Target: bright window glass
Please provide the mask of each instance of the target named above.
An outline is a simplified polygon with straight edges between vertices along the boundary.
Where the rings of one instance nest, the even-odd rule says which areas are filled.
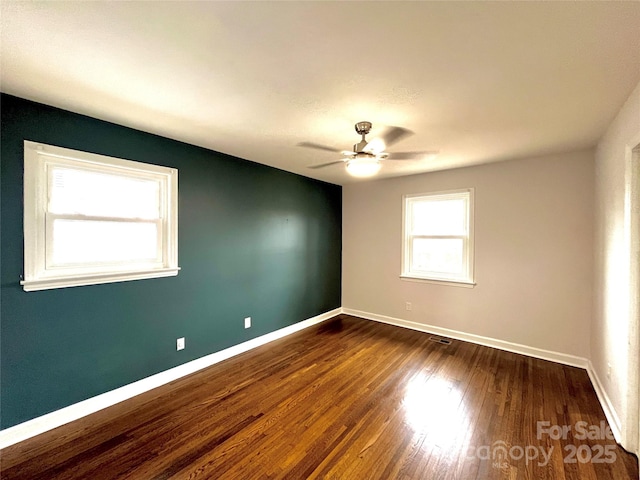
[[[441,274],[454,275],[459,275],[463,273],[464,265],[464,240],[458,239],[418,238],[414,238],[412,248],[412,259],[411,266],[413,271],[420,272],[436,272]]]
[[[53,219],[52,224],[53,238],[51,256],[51,266],[133,262],[138,263],[154,263],[158,261],[158,226],[154,223],[146,223],[57,219]]]
[[[108,217],[155,219],[160,218],[160,182],[156,179],[150,180],[114,174],[110,174],[76,168],[60,167],[52,167],[50,175],[50,189],[49,212],[60,214],[72,214]]]

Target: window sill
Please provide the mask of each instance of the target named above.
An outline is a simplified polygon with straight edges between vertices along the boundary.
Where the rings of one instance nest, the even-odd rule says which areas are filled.
[[[173,276],[177,276],[181,267],[176,268],[168,268],[143,271],[107,273],[103,274],[81,275],[70,277],[52,277],[35,280],[24,280],[20,282],[26,292],[81,286],[145,279],[157,278]]]
[[[455,280],[450,280],[418,277],[406,275],[400,275],[400,279],[404,281],[408,281],[413,282],[434,284],[438,285],[453,286],[467,288],[475,288],[476,283],[471,281]]]

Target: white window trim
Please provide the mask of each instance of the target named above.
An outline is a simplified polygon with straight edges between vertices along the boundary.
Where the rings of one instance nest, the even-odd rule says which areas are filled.
[[[473,281],[455,280],[449,279],[446,280],[442,279],[430,278],[413,276],[405,275],[400,275],[400,280],[411,282],[431,284],[447,286],[451,286],[469,288],[473,288],[477,283]]]
[[[461,189],[417,194],[407,194],[402,197],[402,259],[400,279],[408,281],[472,288],[476,285],[474,278],[474,188]],[[415,199],[425,197],[451,199],[466,197],[468,194],[468,212],[469,228],[467,237],[464,240],[466,244],[465,254],[466,254],[464,261],[467,266],[466,276],[464,278],[460,277],[438,276],[434,275],[422,275],[412,271],[410,267],[411,263],[411,247],[410,245],[412,236],[408,235],[407,229],[408,213],[407,209],[408,203]]]
[[[24,140],[24,279],[20,282],[25,291],[32,291],[172,276],[179,273],[178,261],[177,228],[177,201],[178,173],[176,169],[89,153]],[[169,200],[161,206],[163,212],[161,225],[162,233],[161,257],[155,263],[102,265],[97,264],[75,268],[47,268],[47,240],[45,219],[47,214],[45,206],[48,200],[48,176],[47,171],[49,164],[82,166],[92,170],[110,173],[120,173],[127,171],[137,177],[153,179],[160,182]]]

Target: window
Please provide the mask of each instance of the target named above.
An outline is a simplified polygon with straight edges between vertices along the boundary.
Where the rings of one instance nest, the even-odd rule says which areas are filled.
[[[179,268],[177,264],[177,170],[168,168],[25,141],[24,174],[24,279],[21,283],[25,291],[39,290],[177,275]]]
[[[402,278],[431,281],[450,282],[473,285],[473,189],[415,195],[407,195],[403,197],[403,238]]]

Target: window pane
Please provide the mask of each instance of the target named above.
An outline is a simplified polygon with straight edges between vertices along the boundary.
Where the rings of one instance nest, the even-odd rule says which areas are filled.
[[[56,219],[53,223],[53,243],[52,260],[54,265],[59,265],[128,262],[132,261],[141,262],[157,261],[157,224],[153,223],[84,221],[61,219]]]
[[[412,262],[411,271],[436,272],[447,274],[457,274],[459,275],[463,273],[463,255],[464,245],[462,239],[431,239],[417,238],[413,240]]]
[[[415,235],[464,235],[467,229],[466,222],[466,201],[463,199],[451,199],[447,200],[438,200],[420,201],[412,202],[412,229],[411,233]]]
[[[79,169],[60,167],[51,168],[49,181],[50,193],[49,211],[58,214],[75,214],[93,216],[127,218],[155,219],[160,217],[160,186],[158,181],[137,178]]]

